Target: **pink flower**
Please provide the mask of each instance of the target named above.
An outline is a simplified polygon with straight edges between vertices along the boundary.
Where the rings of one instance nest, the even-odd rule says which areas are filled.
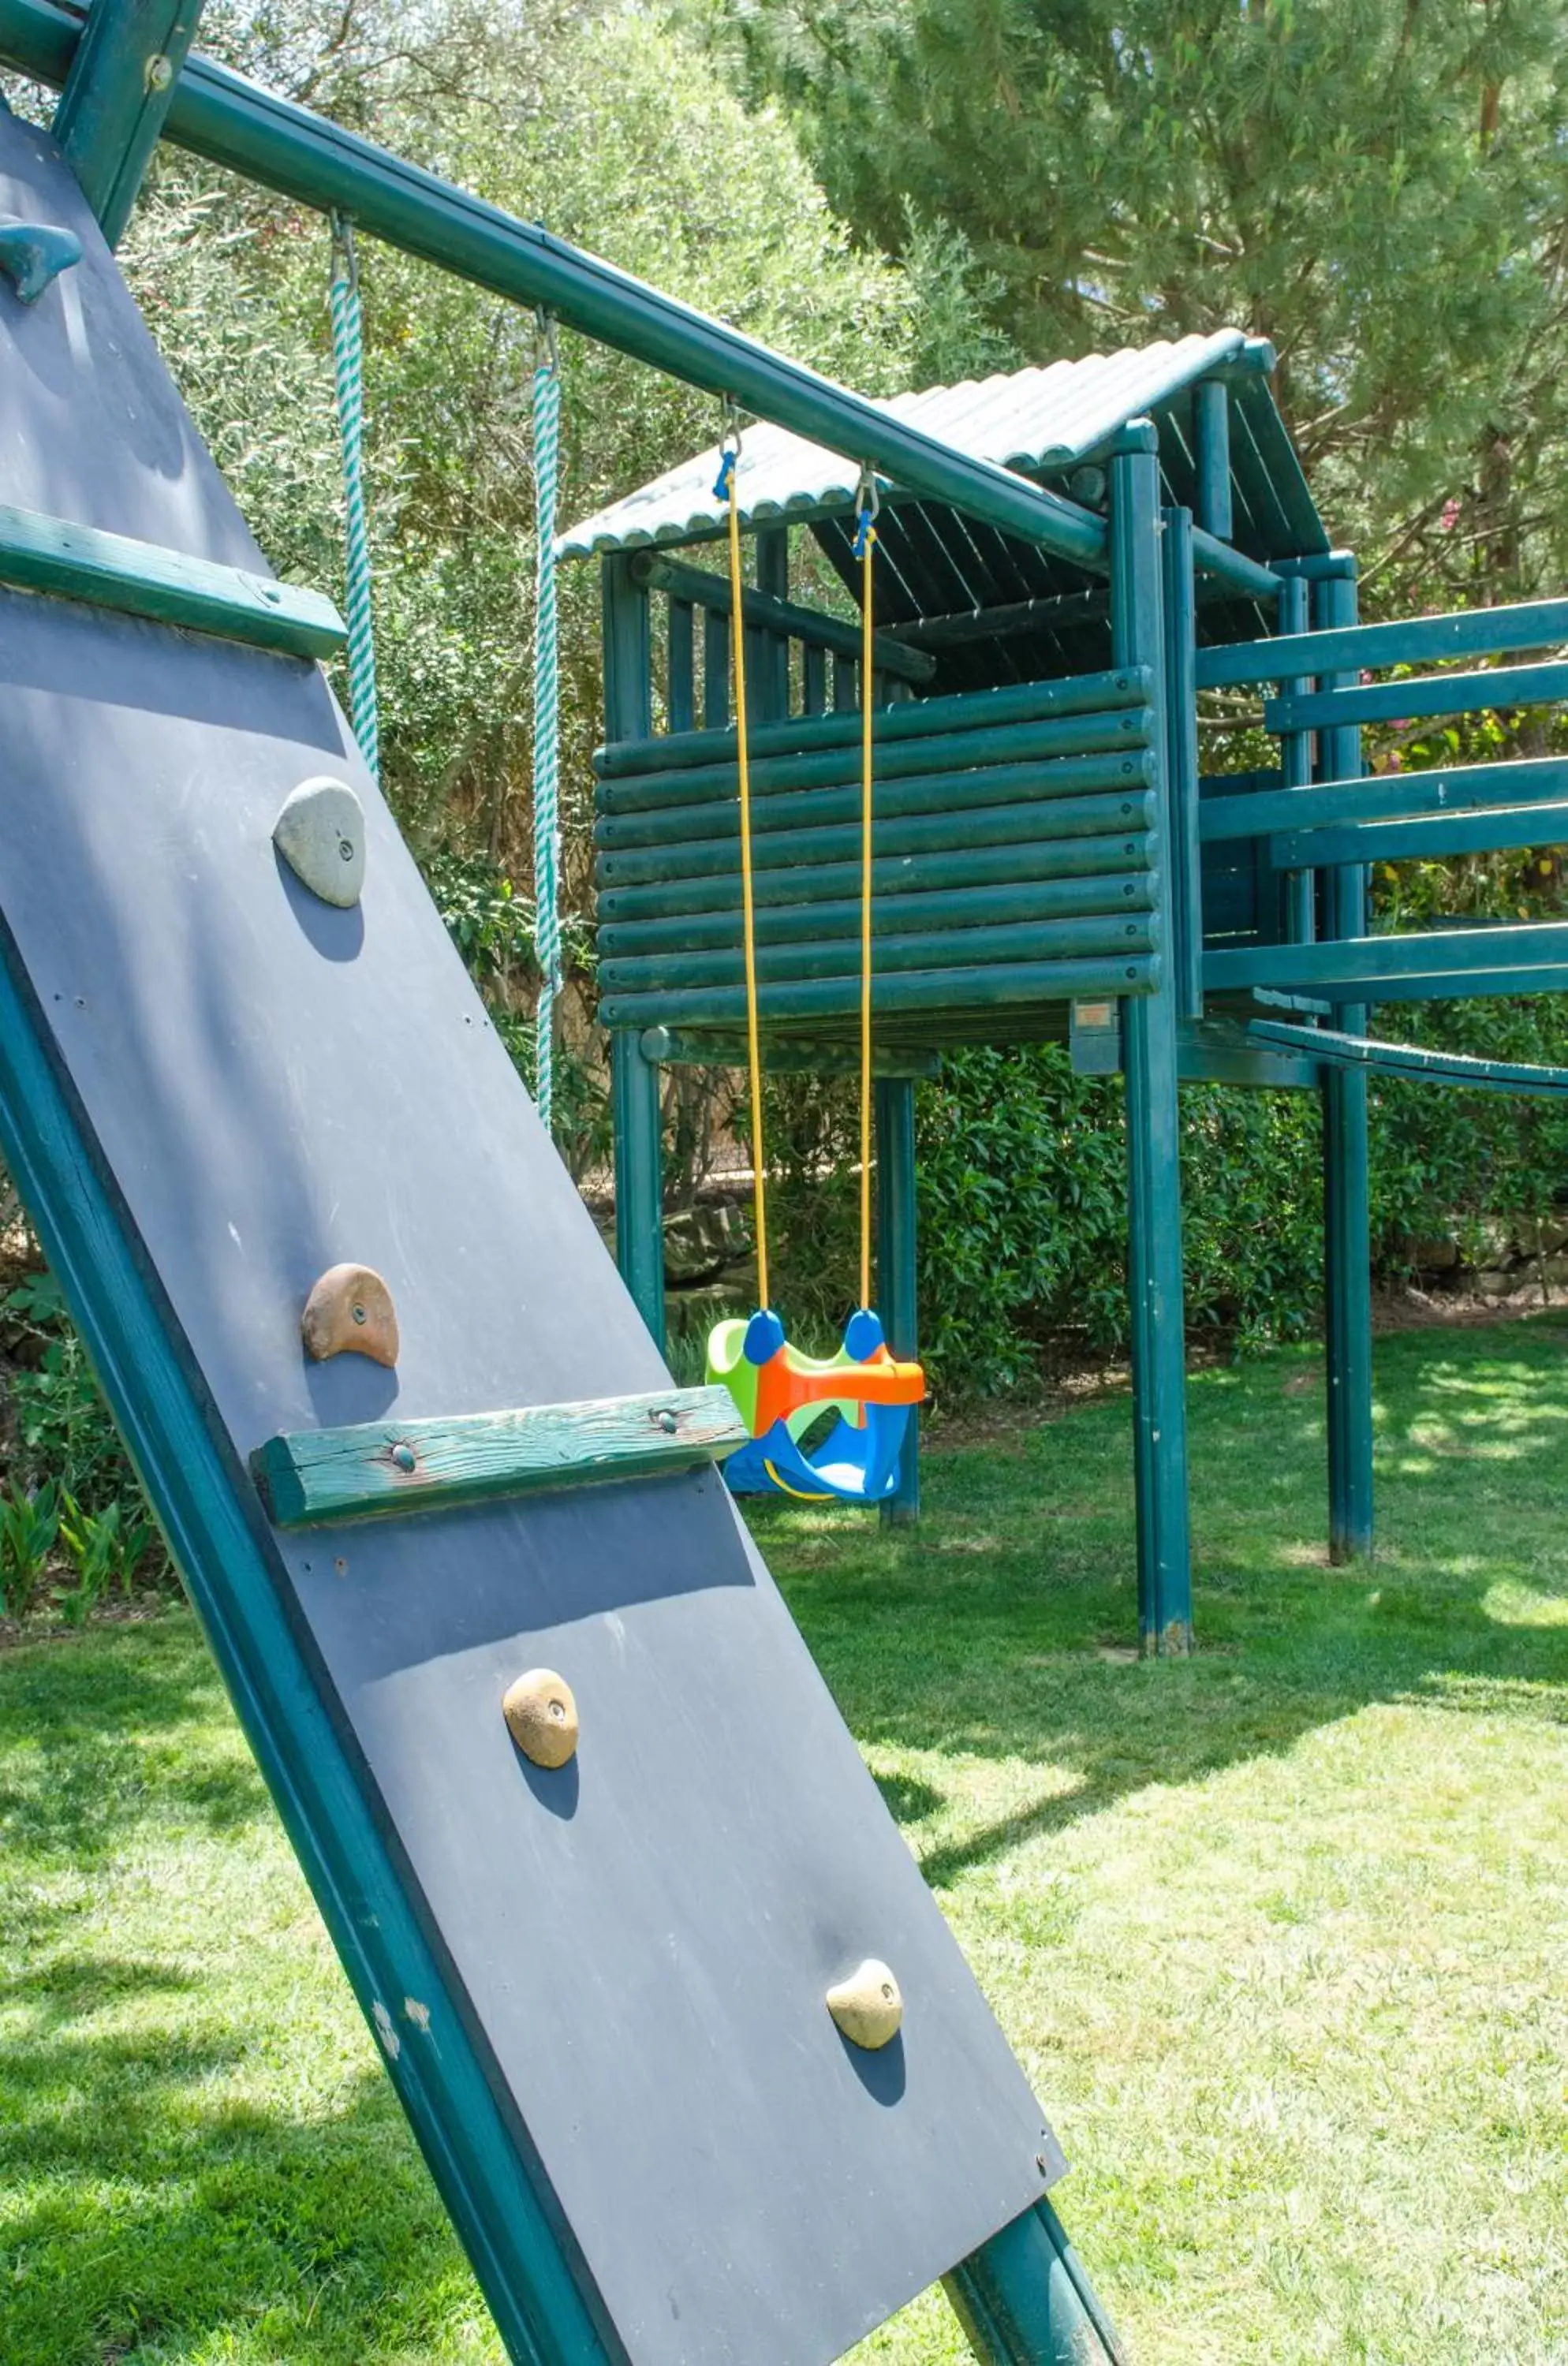
[[[1446,502],[1439,517],[1438,529],[1445,534],[1451,533],[1460,522],[1461,505],[1457,498],[1451,496]]]

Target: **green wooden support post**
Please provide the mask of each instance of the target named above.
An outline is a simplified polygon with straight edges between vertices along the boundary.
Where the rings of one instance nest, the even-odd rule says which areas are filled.
[[[1196,514],[1199,526],[1220,540],[1230,542],[1234,530],[1229,424],[1230,391],[1224,379],[1211,378],[1201,381],[1194,389],[1194,424],[1197,472]]]
[[[1175,506],[1163,511],[1163,616],[1166,651],[1167,798],[1171,822],[1168,865],[1170,882],[1168,906],[1174,921],[1171,948],[1179,1015],[1185,1019],[1201,1019],[1204,1008],[1201,979],[1202,928],[1198,783],[1200,768],[1195,679],[1196,607],[1191,513]]]
[[[1292,873],[1286,886],[1286,927],[1291,942],[1311,942],[1315,935],[1315,880],[1311,871]],[[1309,787],[1312,780],[1312,736],[1305,731],[1290,731],[1280,735],[1281,779],[1286,791]],[[1287,578],[1278,602],[1279,634],[1294,637],[1308,630],[1308,584],[1293,576]],[[1287,691],[1299,691],[1310,685],[1299,679],[1286,684]]]
[[[659,1066],[643,1053],[639,1027],[616,1027],[611,1032],[612,1092],[615,1164],[616,1257],[619,1270],[656,1345],[663,1351],[666,1339],[662,1221],[661,1121]]]
[[[665,1342],[660,1069],[642,1051],[639,1026],[612,1028],[611,1053],[617,1264],[653,1339],[662,1351]],[[649,738],[652,727],[650,597],[624,553],[606,558],[602,568],[603,632],[605,676],[605,736],[607,744]]]
[[[981,2366],[1121,2366],[1121,2352],[1113,2330],[1052,2203],[1045,2198],[1006,2226],[944,2280],[944,2288]]]
[[[1321,1087],[1325,1190],[1325,1337],[1329,1482],[1329,1546],[1331,1561],[1342,1564],[1370,1552],[1373,1539],[1372,1403],[1368,1077],[1364,1069],[1325,1069]],[[1345,865],[1326,873],[1325,930],[1331,937],[1364,935],[1366,928],[1367,876],[1364,865]],[[1313,584],[1314,622],[1326,630],[1357,622],[1358,596],[1354,559],[1346,557],[1337,569]],[[1361,768],[1359,729],[1339,727],[1320,733],[1320,776],[1325,779],[1359,778]],[[1332,1024],[1346,1035],[1365,1036],[1369,1015],[1366,1004],[1336,1006]],[[1323,687],[1352,686],[1356,676],[1327,677]]]
[[[1185,1653],[1191,1639],[1176,990],[1171,963],[1166,961],[1155,993],[1122,1000],[1129,1189],[1129,1284],[1132,1335],[1140,1639],[1145,1653]],[[1113,663],[1151,668],[1156,714],[1163,716],[1165,700],[1159,466],[1156,428],[1143,420],[1120,434],[1111,461],[1111,543]],[[1156,730],[1160,862],[1168,903],[1173,833],[1168,806],[1162,732]]]
[[[878,1076],[874,1085],[876,1163],[877,1284],[878,1304],[889,1349],[900,1360],[919,1359],[915,1116],[915,1083],[908,1076]],[[919,1408],[911,1415],[901,1459],[899,1485],[895,1495],[881,1506],[884,1526],[911,1524],[919,1516]]]
[[[789,712],[788,640],[780,632],[746,625],[746,644],[749,703],[759,724],[783,719]],[[787,602],[789,580],[789,530],[786,525],[759,528],[755,535],[756,590],[774,601]]]
[[[53,119],[52,131],[111,247],[118,244],[165,122],[201,12],[202,0],[93,0]]]

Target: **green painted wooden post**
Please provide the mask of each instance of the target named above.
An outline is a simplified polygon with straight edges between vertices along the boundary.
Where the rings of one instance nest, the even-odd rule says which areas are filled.
[[[164,124],[201,13],[202,0],[93,0],[54,117],[52,130],[112,248],[123,233]]]
[[[944,2280],[944,2288],[981,2366],[1120,2366],[1121,2354],[1113,2330],[1052,2203],[1044,2199],[1005,2227]]]
[[[1201,1018],[1203,1008],[1201,975],[1202,923],[1199,822],[1199,754],[1195,682],[1196,608],[1190,512],[1176,506],[1163,511],[1163,614],[1165,637],[1167,703],[1167,801],[1171,819],[1167,868],[1169,878],[1168,907],[1172,919],[1170,949],[1179,1015],[1187,1019]]]
[[[1286,929],[1292,942],[1310,942],[1315,935],[1315,883],[1312,872],[1297,872],[1288,879],[1286,892]],[[1280,765],[1283,787],[1289,791],[1310,787],[1312,777],[1312,738],[1306,731],[1290,731],[1280,736]],[[1287,578],[1278,602],[1278,628],[1280,635],[1294,638],[1308,630],[1309,597],[1307,583],[1293,576]],[[1286,683],[1287,693],[1310,688],[1310,682],[1299,677]]]
[[[1153,994],[1125,999],[1122,1005],[1129,1173],[1129,1285],[1132,1331],[1140,1635],[1145,1652],[1185,1653],[1192,1638],[1189,1532],[1176,993],[1168,962]],[[1118,665],[1145,665],[1156,672],[1156,712],[1164,705],[1160,484],[1156,433],[1151,422],[1137,421],[1118,435],[1111,464],[1111,541],[1113,657]],[[1162,870],[1168,882],[1171,831],[1160,764]]]
[[[692,604],[673,596],[667,602],[667,680],[666,706],[670,731],[685,733],[695,727],[694,682],[694,617]]]
[[[1325,1242],[1325,1346],[1328,1398],[1329,1541],[1331,1561],[1341,1564],[1371,1551],[1373,1537],[1372,1405],[1368,1076],[1362,1069],[1329,1068],[1322,1082]],[[1327,872],[1325,918],[1328,936],[1360,936],[1366,932],[1367,873],[1364,865],[1348,865]],[[1313,583],[1314,623],[1330,630],[1357,623],[1358,597],[1354,559],[1345,558],[1338,571]],[[1320,776],[1325,780],[1359,777],[1361,768],[1359,730],[1337,726],[1320,733]],[[1336,1006],[1332,1023],[1347,1035],[1365,1035],[1369,1013],[1365,1004]],[[1357,676],[1328,677],[1325,688],[1353,687]]]
[[[1194,388],[1194,424],[1197,472],[1196,517],[1199,526],[1222,541],[1229,542],[1234,532],[1229,424],[1230,390],[1223,379],[1204,379]]]
[[[759,723],[784,718],[789,713],[788,639],[779,633],[748,625],[746,645],[749,701]],[[761,528],[754,534],[756,589],[770,599],[787,603],[789,581],[789,531],[786,525]]]
[[[658,1065],[642,1053],[639,1024],[612,1028],[611,1054],[617,1262],[623,1278],[660,1351],[665,1344],[660,1106]],[[602,582],[606,743],[647,738],[652,734],[650,597],[624,553],[603,561]]]
[[[915,1115],[915,1084],[909,1077],[878,1076],[874,1085],[876,1159],[877,1288],[880,1313],[890,1351],[899,1359],[919,1359]],[[898,1492],[882,1506],[883,1525],[906,1525],[918,1519],[919,1504],[919,1408],[911,1415],[902,1455]]]

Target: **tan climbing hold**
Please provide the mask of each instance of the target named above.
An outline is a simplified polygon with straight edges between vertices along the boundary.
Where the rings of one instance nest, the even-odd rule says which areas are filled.
[[[304,885],[327,904],[346,908],[358,903],[366,874],[365,818],[360,801],[349,784],[328,775],[306,780],[290,794],[279,813],[272,833],[275,849]]]
[[[344,1262],[324,1272],[310,1290],[301,1319],[302,1336],[309,1356],[321,1361],[348,1351],[362,1354],[384,1366],[395,1366],[399,1351],[398,1324],[390,1291],[379,1275],[366,1266]]]
[[[572,1688],[558,1673],[546,1669],[534,1669],[518,1677],[505,1693],[502,1707],[509,1731],[519,1751],[534,1764],[551,1771],[564,1766],[576,1752],[580,1729],[578,1711]]]
[[[898,1984],[890,1968],[880,1960],[867,1958],[846,1979],[827,1990],[826,2006],[844,2038],[864,2050],[876,2050],[886,2045],[899,2031],[903,2014],[903,2001]]]

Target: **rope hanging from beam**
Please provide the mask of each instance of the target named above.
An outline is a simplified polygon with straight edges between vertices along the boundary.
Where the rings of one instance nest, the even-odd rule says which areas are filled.
[[[334,375],[345,514],[345,603],[348,636],[349,708],[354,731],[368,770],[379,784],[379,740],[367,521],[363,478],[363,369],[361,302],[352,223],[345,214],[332,216],[333,259],[330,297]]]
[[[552,1130],[555,1013],[563,981],[559,901],[560,836],[558,809],[559,704],[556,547],[559,445],[560,385],[555,322],[540,312],[533,383],[532,441],[536,504],[536,603],[535,648],[533,751],[535,938],[541,984],[536,1020],[536,1105],[547,1132]]]

